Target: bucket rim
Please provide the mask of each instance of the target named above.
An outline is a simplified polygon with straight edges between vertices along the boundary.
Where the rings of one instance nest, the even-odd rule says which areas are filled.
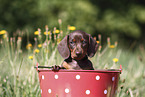
[[[53,71],[50,69],[38,69],[38,72],[84,72],[97,73],[121,73],[121,69],[104,69],[90,70],[63,70],[65,69],[57,71]]]

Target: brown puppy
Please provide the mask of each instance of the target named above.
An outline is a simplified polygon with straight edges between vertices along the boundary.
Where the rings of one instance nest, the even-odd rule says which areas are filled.
[[[88,34],[85,32],[78,30],[76,31],[75,31],[64,37],[64,39],[60,42],[58,46],[58,50],[61,56],[65,59],[63,63],[62,62],[62,67],[66,69],[84,70],[94,70],[93,66],[90,60],[88,60],[88,56],[91,57],[93,57],[97,50],[98,46],[98,45],[94,39],[92,38],[90,34]]]

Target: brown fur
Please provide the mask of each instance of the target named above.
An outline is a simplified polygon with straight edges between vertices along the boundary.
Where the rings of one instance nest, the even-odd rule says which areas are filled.
[[[58,46],[58,50],[61,56],[65,59],[63,63],[62,62],[62,67],[67,69],[84,70],[92,70],[94,69],[92,64],[90,60],[89,61],[88,56],[91,57],[93,57],[97,50],[98,46],[98,45],[91,35],[79,30],[78,30],[76,31],[75,31],[64,37],[64,39],[60,42]]]

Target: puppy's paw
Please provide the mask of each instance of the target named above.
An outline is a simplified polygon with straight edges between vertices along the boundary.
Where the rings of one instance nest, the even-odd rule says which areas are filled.
[[[52,67],[52,71],[57,72],[61,69],[61,67],[57,65],[53,66]]]

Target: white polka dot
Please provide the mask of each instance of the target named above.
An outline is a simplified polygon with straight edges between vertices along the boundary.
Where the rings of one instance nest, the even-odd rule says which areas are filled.
[[[48,93],[51,93],[52,92],[51,89],[48,89]]]
[[[78,79],[80,79],[80,75],[76,75],[76,79],[80,80]]]
[[[104,94],[107,94],[107,90],[104,90]]]
[[[65,90],[65,93],[69,93],[69,89],[67,87]]]
[[[89,95],[90,94],[90,90],[86,90],[86,94]]]
[[[115,79],[115,77],[112,77],[112,81],[116,80]]]
[[[42,93],[42,88],[41,90],[41,95]]]
[[[44,79],[44,75],[42,75],[42,79]]]
[[[58,75],[55,75],[54,78],[57,79],[58,79]]]
[[[99,80],[100,78],[101,77],[97,75],[96,78],[96,80]]]

